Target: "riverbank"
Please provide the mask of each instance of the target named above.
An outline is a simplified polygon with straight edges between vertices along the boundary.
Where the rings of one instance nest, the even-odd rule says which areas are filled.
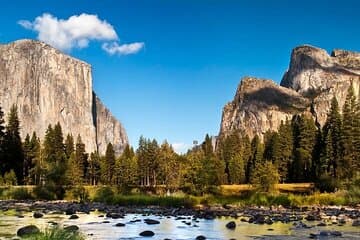
[[[266,239],[296,239],[321,236],[327,234],[330,238],[341,237],[348,239],[355,239],[360,226],[360,207],[328,206],[314,206],[285,208],[281,206],[275,207],[244,207],[229,205],[215,205],[209,206],[199,205],[193,208],[149,206],[140,207],[112,205],[101,203],[81,203],[66,201],[21,201],[7,200],[0,202],[0,221],[6,228],[6,224],[13,225],[17,223],[16,227],[8,226],[9,233],[15,234],[18,229],[29,224],[37,225],[41,229],[47,226],[55,224],[61,226],[77,226],[80,231],[86,235],[87,239],[105,239],[102,234],[110,233],[107,239],[118,239],[122,237],[136,237],[143,231],[150,230],[154,232],[155,236],[171,236],[177,239],[184,239],[183,233],[195,239],[197,235],[203,235],[211,239],[231,239],[234,235],[238,239],[251,239],[255,238]],[[243,230],[254,237],[244,237]],[[171,229],[166,225],[172,225]],[[217,238],[211,236],[218,236]]]

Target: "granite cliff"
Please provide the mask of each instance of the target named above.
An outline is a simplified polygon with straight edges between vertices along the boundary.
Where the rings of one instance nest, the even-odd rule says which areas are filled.
[[[118,155],[128,142],[126,133],[120,122],[116,120],[95,94],[92,88],[92,80],[91,65],[71,57],[42,42],[31,40],[20,40],[4,45],[0,45],[0,104],[4,112],[8,112],[13,103],[17,105],[19,117],[21,121],[21,135],[31,134],[34,130],[43,139],[47,126],[60,121],[64,134],[72,133],[75,137],[80,134],[88,152],[97,151],[103,154],[108,143],[112,142]]]
[[[335,50],[329,55],[325,50],[311,46],[306,45],[295,48],[292,52],[289,68],[284,75],[279,86],[274,81],[248,77],[243,78],[237,90],[233,101],[225,105],[223,110],[220,131],[220,136],[224,136],[234,130],[239,130],[244,132],[251,137],[258,135],[262,138],[264,133],[268,130],[277,130],[281,122],[287,119],[291,119],[293,115],[303,113],[312,116],[319,126],[323,126],[330,108],[331,97],[336,96],[339,103],[340,107],[344,104],[348,88],[352,84],[357,95],[359,95],[360,77],[360,53],[353,52],[342,50]]]

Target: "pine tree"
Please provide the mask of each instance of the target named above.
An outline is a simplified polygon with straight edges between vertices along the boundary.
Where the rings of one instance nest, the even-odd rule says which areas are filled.
[[[66,172],[67,168],[65,150],[63,140],[63,136],[61,126],[58,122],[53,128],[49,125],[45,136],[43,150],[44,167],[45,175],[45,186],[54,193],[57,199],[62,199],[65,193],[64,187],[66,183]]]
[[[255,135],[255,136],[251,142],[251,154],[250,161],[248,161],[247,169],[248,175],[247,174],[248,180],[246,181],[250,182],[253,182],[254,172],[258,167],[264,163],[263,161],[264,147],[260,140],[259,136],[257,135]]]
[[[137,162],[135,154],[133,148],[128,145],[126,145],[124,151],[120,157],[116,160],[116,168],[117,184],[122,187],[123,190],[127,191],[130,187],[138,184],[137,167]]]
[[[66,158],[69,159],[71,155],[75,150],[74,145],[74,139],[72,135],[73,134],[68,134],[65,141],[65,150]]]
[[[19,184],[23,184],[23,178],[24,180],[23,171],[23,166],[24,156],[22,147],[22,143],[20,135],[20,122],[18,116],[17,109],[16,105],[13,105],[10,110],[6,127],[5,140],[4,139],[5,149],[5,172],[12,170],[14,170],[17,179]]]
[[[356,111],[357,109],[353,86],[351,85],[348,90],[345,102],[343,108],[342,133],[341,140],[342,148],[341,159],[339,159],[339,167],[338,171],[339,173],[339,177],[343,179],[347,178],[349,179],[352,177],[354,168],[352,168],[353,164],[356,160],[355,143],[354,145],[355,136],[354,134],[356,118]]]
[[[312,174],[313,162],[312,164],[313,156],[313,152],[316,140],[317,129],[314,120],[310,117],[300,116],[295,117],[293,122],[294,134],[294,160],[292,163],[292,180],[295,182],[301,182],[308,181],[308,179],[311,179]]]
[[[80,135],[78,135],[76,142],[75,157],[77,164],[80,170],[80,178],[82,179],[82,183],[86,183],[88,164],[88,155],[85,150],[85,145],[82,141]]]
[[[4,114],[0,105],[0,178],[4,173],[4,167],[5,155],[5,148],[4,150],[5,144],[4,142],[5,138],[5,125]]]
[[[279,153],[279,157],[274,161],[274,165],[277,167],[280,179],[280,182],[284,182],[287,181],[288,177],[288,170],[290,166],[292,160],[293,148],[293,141],[294,143],[292,128],[291,123],[288,119],[284,122],[281,122],[279,129],[279,138],[278,143],[280,151]]]
[[[33,132],[30,142],[31,149],[30,152],[30,156],[32,160],[32,168],[30,168],[29,172],[30,184],[40,185],[40,179],[43,174],[43,165],[41,161],[41,146],[40,139],[37,137],[36,132]]]
[[[115,153],[113,147],[114,146],[110,143],[108,143],[105,156],[103,160],[102,173],[103,183],[106,184],[113,184],[115,169]]]
[[[92,152],[90,155],[89,163],[88,167],[89,181],[91,185],[97,185],[100,179],[101,170],[100,165],[100,157],[98,153],[96,152]]]
[[[328,174],[336,178],[338,177],[337,170],[338,172],[338,167],[341,157],[341,138],[342,128],[341,117],[337,100],[335,96],[334,96],[331,102],[331,108],[327,118],[327,120],[323,128],[325,146],[324,147],[327,170]]]
[[[218,149],[218,156],[220,160],[224,163],[224,168],[226,180],[224,183],[231,184],[239,184],[244,182],[245,176],[245,172],[243,156],[243,150],[240,137],[238,132],[234,132],[230,134],[224,139],[220,141]]]

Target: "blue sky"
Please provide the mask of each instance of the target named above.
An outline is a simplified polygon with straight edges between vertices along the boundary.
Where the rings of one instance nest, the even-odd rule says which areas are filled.
[[[111,1],[107,0],[59,1],[42,0],[24,1],[2,1],[0,13],[0,42],[4,43],[23,38],[39,39],[39,30],[35,26],[34,19],[48,13],[58,21],[83,14],[96,15],[101,24],[106,22],[114,32],[108,32],[97,39],[93,36],[88,36],[88,42],[79,41],[63,50],[69,54],[93,65],[93,78],[95,91],[118,119],[125,125],[131,144],[136,145],[140,135],[161,141],[165,139],[179,148],[190,145],[193,140],[202,140],[206,133],[216,135],[219,130],[222,108],[226,102],[231,101],[241,78],[247,75],[268,78],[279,82],[288,65],[292,47],[303,44],[311,44],[331,51],[334,47],[360,51],[360,1],[307,1],[222,1],[206,0]],[[102,46],[105,42],[111,46],[115,46],[113,54],[105,51]],[[18,20],[27,20],[27,29],[18,24]],[[140,43],[134,51],[126,44]],[[42,29],[42,34],[53,34]]]

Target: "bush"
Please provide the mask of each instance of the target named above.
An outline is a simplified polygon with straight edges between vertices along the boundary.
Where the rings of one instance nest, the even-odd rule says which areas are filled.
[[[23,200],[32,199],[33,197],[29,191],[25,188],[21,187],[22,188],[13,188],[10,192],[9,194],[11,199],[19,200]]]
[[[11,172],[6,172],[4,175],[3,179],[3,183],[8,186],[12,186],[17,185],[17,180],[14,170],[9,171]]]
[[[89,194],[87,190],[82,186],[77,186],[73,188],[71,192],[72,192],[73,198],[79,200],[81,202],[85,202],[89,201]]]
[[[315,188],[321,192],[334,192],[339,186],[339,182],[338,184],[337,180],[330,176],[322,175],[315,183]]]
[[[50,188],[46,186],[36,186],[33,191],[34,195],[36,199],[45,200],[55,200],[56,198],[56,196],[52,188],[48,189]]]
[[[93,200],[93,201],[97,202],[101,202],[109,204],[113,203],[114,199],[114,192],[111,187],[105,186],[106,187],[102,187],[96,191],[95,196]]]

